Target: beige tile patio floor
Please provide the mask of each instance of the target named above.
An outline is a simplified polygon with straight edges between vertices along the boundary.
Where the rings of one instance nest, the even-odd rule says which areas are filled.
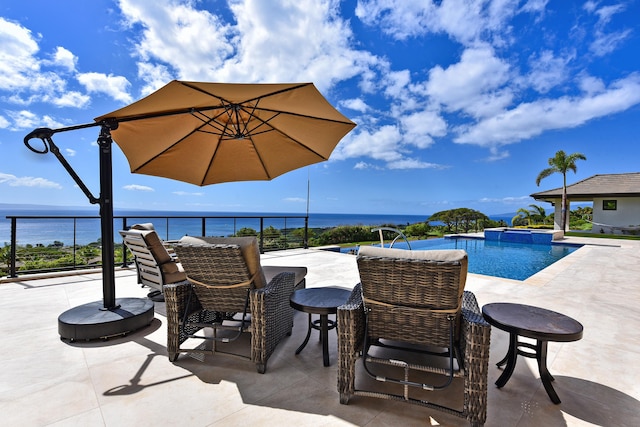
[[[0,286],[0,346],[2,357],[0,373],[0,418],[5,426],[100,426],[183,425],[188,426],[293,425],[297,426],[350,425],[382,426],[401,425],[467,425],[464,420],[421,407],[355,396],[348,405],[340,405],[336,385],[336,336],[330,333],[331,366],[323,367],[320,345],[314,339],[297,357],[294,352],[306,333],[306,314],[296,313],[293,335],[281,343],[261,376],[250,362],[224,356],[206,357],[204,361],[182,355],[175,364],[166,358],[166,324],[162,304],[157,305],[153,325],[128,336],[90,343],[69,343],[59,339],[56,317],[71,307],[102,299],[101,274],[89,273],[81,275],[33,280],[4,281]],[[507,334],[494,328],[491,345],[487,426],[637,426],[640,419],[640,310],[640,242],[595,240],[599,246],[586,246],[524,282],[470,274],[466,287],[475,293],[481,305],[499,301],[518,302],[545,307],[572,316],[584,325],[584,339],[574,343],[549,343],[549,368],[556,379],[554,385],[563,403],[552,405],[540,382],[535,361],[520,357],[514,374],[506,386],[498,390],[493,384],[501,372],[495,365],[507,350]],[[354,256],[318,250],[298,250],[264,254],[263,264],[308,266],[307,286],[353,286],[359,281]],[[144,297],[147,291],[136,284],[135,270],[117,271],[117,297]]]

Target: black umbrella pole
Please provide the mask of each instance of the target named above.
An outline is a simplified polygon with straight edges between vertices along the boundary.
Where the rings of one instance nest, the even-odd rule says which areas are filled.
[[[102,258],[103,290],[103,297],[104,309],[110,310],[117,308],[115,295],[114,248],[113,207],[112,160],[112,140],[109,127],[104,124],[97,142],[100,148],[100,198],[101,230]]]

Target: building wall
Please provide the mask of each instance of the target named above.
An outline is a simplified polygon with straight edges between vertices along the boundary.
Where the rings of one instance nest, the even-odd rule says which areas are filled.
[[[604,198],[594,198],[593,205],[593,222],[618,227],[639,227],[635,233],[640,234],[640,197],[606,197]],[[592,229],[594,233],[621,234],[630,234],[635,230],[622,230],[595,224]],[[615,201],[616,206],[615,210],[610,210],[604,209],[604,201]]]

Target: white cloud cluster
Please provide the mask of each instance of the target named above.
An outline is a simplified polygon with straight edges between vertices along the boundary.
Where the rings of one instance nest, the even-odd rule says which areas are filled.
[[[203,196],[204,194],[205,193],[199,192],[192,192],[178,191],[171,193],[178,196]]]
[[[152,187],[134,184],[131,184],[123,186],[123,189],[130,191],[138,191],[149,192],[153,192],[155,191]]]
[[[61,108],[86,108],[91,101],[90,93],[100,93],[123,103],[130,102],[132,98],[128,93],[129,83],[125,77],[94,72],[80,73],[77,69],[78,58],[70,51],[61,45],[52,52],[40,52],[39,43],[44,36],[40,35],[35,36],[30,30],[20,24],[0,17],[0,98],[8,106],[13,105],[23,108],[28,108],[36,104],[49,104]],[[18,129],[28,129],[31,125],[32,120],[25,120],[26,116],[35,114],[29,111],[7,108],[4,117],[0,118],[0,124],[3,128]],[[33,122],[40,126],[46,123],[58,123],[62,121],[46,117],[34,117]]]
[[[514,33],[512,23],[514,18],[544,21],[548,0],[528,0],[518,7],[518,2],[475,0],[461,0],[413,2],[398,2],[391,0],[360,0],[355,13],[367,26],[378,28],[389,37],[402,41],[444,35],[461,49],[459,57],[451,63],[434,65],[423,74],[414,71],[410,81],[392,91],[385,91],[395,104],[395,116],[399,118],[427,112],[432,122],[425,121],[423,127],[414,126],[414,134],[404,133],[400,118],[394,126],[397,130],[395,148],[388,138],[379,138],[381,129],[388,136],[391,132],[389,122],[365,122],[366,129],[359,128],[358,134],[347,141],[354,147],[341,147],[340,158],[363,151],[378,160],[378,153],[406,154],[407,142],[421,137],[425,141],[432,141],[434,137],[450,137],[455,143],[472,144],[488,148],[491,154],[486,160],[498,160],[508,156],[502,146],[529,139],[549,130],[572,128],[597,118],[620,112],[640,103],[637,84],[637,75],[633,73],[606,84],[601,78],[589,74],[587,63],[577,61],[576,51],[560,45],[554,50],[551,37],[566,38],[572,34],[548,35],[547,44],[527,45],[525,37]],[[617,49],[631,34],[629,29],[607,32],[607,25],[626,9],[624,4],[605,5],[589,0],[584,6],[585,11],[596,18],[595,22],[580,25],[592,25],[592,31],[587,27],[580,29],[583,45],[595,56],[607,55]],[[526,62],[514,52],[523,47],[530,51]],[[439,117],[444,126],[433,126],[433,117]],[[368,147],[363,138],[380,147]]]
[[[124,104],[141,94],[147,94],[174,79],[239,82],[313,81],[330,100],[353,115],[358,127],[335,149],[332,160],[358,159],[355,168],[445,168],[428,160],[429,147],[440,141],[478,145],[489,150],[487,160],[496,161],[510,155],[503,147],[538,136],[545,131],[575,127],[597,118],[623,111],[640,103],[638,74],[600,75],[589,64],[621,48],[633,32],[614,23],[627,10],[624,2],[585,1],[575,12],[575,23],[547,27],[565,33],[538,35],[536,43],[527,42],[533,31],[521,23],[529,21],[538,29],[554,11],[549,0],[455,0],[433,1],[359,0],[354,11],[343,10],[348,4],[337,0],[230,0],[212,3],[188,0],[118,0],[121,23],[136,67],[135,76],[117,74],[109,70],[80,70],[77,56],[65,46],[58,46],[51,52],[40,52],[41,35],[35,35],[23,25],[0,18],[0,98],[19,107],[0,114],[0,128],[20,129],[57,121],[50,117],[29,116],[28,106],[40,101],[67,108],[85,108],[94,96],[106,97]],[[415,51],[416,57],[428,55],[434,39],[445,40],[451,49],[436,62],[424,62],[420,67],[410,68],[411,58],[397,62],[392,48],[418,41],[425,51]],[[366,36],[359,40],[352,28],[363,25]],[[388,50],[377,50],[373,40],[383,42]]]
[[[229,12],[234,17],[225,21],[222,13],[215,15],[206,10],[198,10],[195,3],[160,0],[152,3],[138,0],[120,0],[119,4],[128,26],[140,25],[143,29],[139,36],[136,52],[139,59],[139,74],[148,76],[169,75],[177,79],[234,82],[286,82],[313,81],[321,91],[328,91],[337,82],[355,77],[375,66],[375,55],[351,47],[352,33],[348,24],[337,12],[341,2],[335,0],[303,0],[295,2],[266,2],[257,0],[229,1]],[[162,81],[155,79],[154,89],[158,88]]]
[[[61,185],[55,182],[50,181],[44,178],[34,177],[24,176],[26,177],[18,177],[14,175],[0,172],[0,184],[6,184],[12,187],[35,187],[53,189],[62,189]]]

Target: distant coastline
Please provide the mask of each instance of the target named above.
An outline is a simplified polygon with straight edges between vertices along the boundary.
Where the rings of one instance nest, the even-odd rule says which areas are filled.
[[[35,244],[49,245],[56,241],[69,245],[75,244],[84,245],[97,241],[100,236],[100,223],[98,218],[74,221],[70,219],[31,219],[18,221],[18,245]],[[131,210],[115,209],[114,216],[129,216],[128,225],[139,222],[153,222],[161,237],[168,239],[176,239],[186,235],[201,235],[201,219],[172,219],[167,227],[165,220],[148,218],[153,216],[180,217],[223,216],[229,217],[288,216],[304,217],[304,213],[215,212],[169,211]],[[423,215],[381,214],[343,214],[309,213],[309,228],[328,228],[345,225],[353,225],[376,226],[385,224],[394,225],[405,225],[426,221],[430,214]],[[10,242],[10,222],[5,216],[97,216],[96,208],[83,208],[30,205],[14,205],[0,203],[0,245]],[[243,227],[259,229],[259,220],[251,218],[238,218],[237,220],[227,219],[208,219],[206,223],[206,231],[208,235],[229,235]],[[304,228],[304,219],[291,219],[285,224],[282,219],[265,220],[264,227],[272,226],[276,228]],[[489,216],[494,220],[503,220],[509,224],[513,215],[506,214],[497,216]],[[116,241],[118,241],[117,231],[121,226],[116,219],[114,227],[116,231]],[[76,238],[74,242],[74,227]]]

